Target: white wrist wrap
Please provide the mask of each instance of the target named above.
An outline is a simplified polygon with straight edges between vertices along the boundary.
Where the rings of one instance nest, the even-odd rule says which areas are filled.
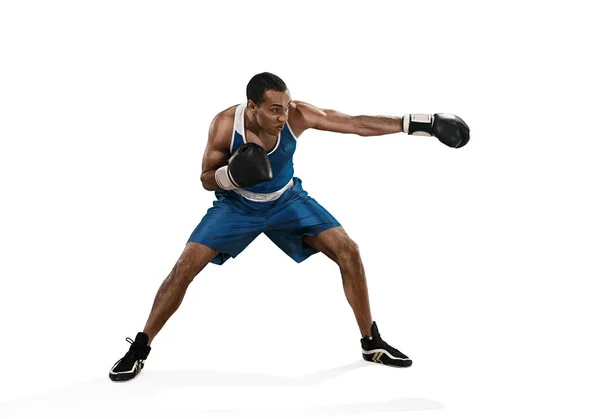
[[[221,189],[226,190],[232,190],[238,187],[230,176],[228,170],[228,166],[223,166],[215,171],[215,179],[217,184]]]
[[[422,129],[431,127],[433,120],[433,115],[429,114],[408,114],[403,116],[403,131],[409,135],[426,136],[432,136],[432,134],[428,132],[422,130]]]
[[[403,131],[404,133],[408,133],[409,130],[410,114],[405,114],[403,117]]]

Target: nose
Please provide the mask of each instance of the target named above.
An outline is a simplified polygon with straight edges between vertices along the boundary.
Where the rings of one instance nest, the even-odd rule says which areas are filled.
[[[278,116],[278,121],[283,123],[287,122],[288,118],[288,112],[286,109],[283,113]]]

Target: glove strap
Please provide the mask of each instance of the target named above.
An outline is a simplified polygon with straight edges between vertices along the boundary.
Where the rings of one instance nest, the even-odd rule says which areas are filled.
[[[238,185],[234,182],[229,173],[228,166],[223,166],[215,171],[215,179],[217,184],[221,189],[226,190],[232,190],[238,188]]]
[[[409,135],[426,136],[432,136],[433,115],[429,114],[408,114],[403,116],[403,131]]]

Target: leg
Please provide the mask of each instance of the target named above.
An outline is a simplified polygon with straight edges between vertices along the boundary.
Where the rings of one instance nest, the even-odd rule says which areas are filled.
[[[114,381],[125,381],[134,378],[142,369],[151,349],[150,344],[168,320],[180,306],[189,285],[201,270],[211,261],[217,264],[223,264],[228,258],[237,256],[260,233],[264,227],[261,223],[262,218],[249,215],[244,210],[240,210],[235,206],[219,200],[207,212],[192,234],[183,252],[170,273],[161,285],[157,293],[143,332],[137,334],[135,340],[126,338],[131,345],[129,351],[119,360],[115,363],[109,373],[110,379]]]
[[[338,264],[341,272],[344,291],[347,299],[352,308],[362,336],[370,336],[371,332],[372,318],[370,308],[365,272],[360,256],[357,244],[353,242],[342,227],[336,227],[324,231],[315,236],[304,236],[303,240],[307,244],[323,253]]]
[[[186,291],[189,285],[200,271],[215,257],[218,255],[218,252],[202,244],[198,243],[188,242],[181,256],[168,276],[163,282],[156,295],[151,311],[143,331],[149,336],[149,345],[151,342],[174,312],[178,309],[184,297]]]
[[[325,254],[339,265],[342,277],[345,294],[354,312],[362,336],[361,343],[364,360],[399,367],[408,367],[412,364],[412,360],[401,352],[388,344],[381,338],[376,324],[372,322],[365,274],[357,245],[347,235],[341,226],[323,231],[315,236],[304,236],[304,242]]]
[[[366,279],[358,247],[348,236],[337,220],[324,208],[302,190],[301,180],[297,179],[289,199],[293,202],[282,200],[285,204],[280,211],[276,206],[269,215],[269,228],[265,233],[274,243],[293,259],[299,263],[319,251],[323,253],[338,264],[342,277],[344,292],[353,311],[362,336],[361,343],[364,360],[400,367],[408,367],[413,363],[408,357],[384,341],[379,333],[376,323],[372,321]]]

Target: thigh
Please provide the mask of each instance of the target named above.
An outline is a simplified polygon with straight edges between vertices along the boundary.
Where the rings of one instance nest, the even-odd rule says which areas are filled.
[[[291,199],[282,203],[280,208],[275,208],[269,214],[268,227],[264,234],[289,256],[297,262],[301,262],[319,251],[318,247],[310,246],[302,240],[304,236],[316,236],[323,232],[333,228],[340,227],[340,223],[323,207],[315,200],[309,196],[302,190]]]
[[[306,235],[316,235],[329,228],[340,226],[340,224],[333,215],[328,212],[325,208],[303,190],[299,184],[294,187],[293,195],[287,200],[274,206],[268,213],[268,223],[267,230],[272,231],[284,231],[295,234]]]
[[[245,211],[233,205],[217,201],[208,211],[191,235],[188,242],[199,243],[204,245],[218,252],[219,255],[211,261],[217,264],[222,264],[230,257],[235,257],[245,249],[266,227],[266,217],[260,212]]]
[[[305,235],[302,240],[308,245],[323,253],[331,259],[335,261],[337,259],[337,255],[343,252],[345,248],[353,247],[354,243],[347,234],[343,227],[339,226],[328,229],[316,235],[312,236]]]

